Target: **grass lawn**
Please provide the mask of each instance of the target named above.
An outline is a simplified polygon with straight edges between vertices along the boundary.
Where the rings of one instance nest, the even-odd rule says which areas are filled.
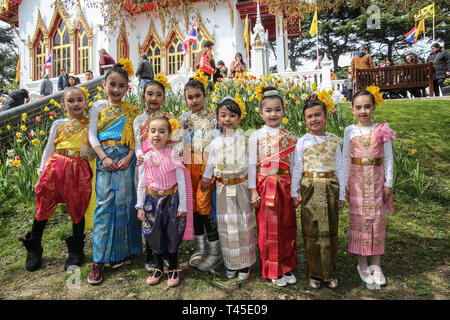
[[[71,235],[71,222],[63,206],[59,207],[48,224],[43,237],[44,259],[42,268],[35,272],[27,272],[24,267],[26,251],[17,239],[30,230],[34,214],[34,208],[20,203],[13,196],[2,200],[0,210],[0,299],[196,299],[264,299],[292,299],[299,300],[322,299],[375,299],[379,300],[418,299],[450,299],[449,256],[449,195],[450,175],[449,156],[450,100],[406,100],[398,101],[392,100],[378,108],[375,114],[377,122],[388,122],[397,134],[398,142],[402,139],[404,148],[417,150],[416,157],[422,165],[427,176],[433,179],[432,187],[421,199],[410,196],[405,192],[394,192],[395,206],[395,215],[388,215],[387,228],[386,252],[382,259],[382,266],[388,281],[387,285],[379,290],[370,290],[362,283],[356,270],[357,257],[347,252],[347,208],[340,213],[338,264],[336,275],[339,281],[339,287],[333,290],[323,285],[319,291],[308,288],[308,274],[301,232],[300,218],[298,216],[298,265],[295,271],[298,280],[297,284],[279,288],[261,278],[258,261],[252,268],[250,280],[244,283],[234,280],[226,280],[223,265],[213,272],[201,272],[187,266],[187,261],[194,250],[192,242],[184,242],[180,250],[180,266],[182,270],[182,281],[177,288],[167,288],[165,279],[157,286],[151,287],[145,284],[148,274],[143,267],[144,254],[137,254],[130,259],[128,264],[117,270],[105,268],[103,284],[93,287],[85,281],[92,261],[92,233],[87,231],[86,260],[80,271],[80,283],[74,282],[75,274],[63,272],[63,266],[68,252],[63,239]]]

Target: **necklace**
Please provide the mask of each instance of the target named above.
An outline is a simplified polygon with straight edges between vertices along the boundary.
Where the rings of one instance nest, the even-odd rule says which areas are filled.
[[[325,140],[321,143],[320,144],[316,137],[316,136],[311,134],[317,145],[321,145],[320,149],[319,147],[318,150],[318,154],[323,154],[326,146],[326,143],[328,139],[327,135],[325,135]]]
[[[154,167],[159,167],[161,163],[164,158],[164,154],[163,153],[159,153],[161,154],[160,160],[155,163],[153,159],[153,152],[151,156],[150,155],[151,162]]]
[[[367,138],[366,138],[361,129],[362,128],[358,126],[358,128],[362,138],[362,143],[364,148],[367,149],[371,146],[372,140],[373,129],[371,128],[369,133]]]

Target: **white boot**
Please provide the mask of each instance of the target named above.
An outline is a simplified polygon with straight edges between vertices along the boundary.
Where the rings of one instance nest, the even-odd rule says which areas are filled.
[[[202,261],[207,254],[206,249],[206,234],[205,234],[198,236],[199,235],[194,235],[194,242],[196,251],[193,254],[190,259],[188,264],[192,267],[193,267],[197,268],[199,263]]]
[[[212,242],[208,241],[207,242],[207,254],[205,258],[201,261],[197,267],[199,270],[203,271],[207,271],[211,269],[214,269],[222,263],[222,258],[221,251],[220,242],[221,241],[217,240]]]

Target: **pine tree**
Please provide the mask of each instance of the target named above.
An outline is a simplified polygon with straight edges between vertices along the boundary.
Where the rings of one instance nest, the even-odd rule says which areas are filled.
[[[18,50],[17,44],[15,43],[14,32],[12,27],[0,27],[0,87],[3,90],[4,87],[15,80],[16,72],[16,68],[19,56],[17,52]]]

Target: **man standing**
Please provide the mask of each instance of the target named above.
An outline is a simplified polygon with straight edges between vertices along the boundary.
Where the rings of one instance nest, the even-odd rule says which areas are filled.
[[[439,43],[434,43],[431,47],[432,52],[427,58],[426,63],[433,62],[434,66],[433,80],[434,88],[434,92],[435,96],[440,96],[440,91],[444,86],[444,81],[450,74],[450,54],[439,45]]]
[[[148,61],[146,53],[142,53],[140,57],[140,62],[139,64],[135,75],[138,77],[139,81],[139,88],[142,89],[144,88],[145,84],[149,82],[154,79],[154,74],[152,64]]]
[[[353,79],[357,80],[356,79],[356,69],[361,69],[374,68],[375,66],[372,58],[370,54],[367,53],[367,48],[363,46],[362,46],[354,57],[352,58],[351,65],[352,70],[353,74]],[[356,88],[357,90],[361,88]]]
[[[58,79],[58,83],[57,87],[58,91],[61,91],[65,89],[68,85],[68,80],[69,76],[64,69],[62,69],[60,75]]]
[[[88,81],[93,79],[94,78],[93,76],[93,72],[91,70],[87,70],[85,73],[85,81]]]
[[[41,83],[40,90],[40,96],[47,96],[53,93],[53,84],[51,80],[49,80],[49,75],[45,75],[44,78]]]
[[[104,71],[103,66],[107,66],[111,65],[111,66],[115,64],[115,60],[107,53],[105,49],[100,49],[99,52],[100,57],[99,60],[99,72],[101,77],[104,73]]]

